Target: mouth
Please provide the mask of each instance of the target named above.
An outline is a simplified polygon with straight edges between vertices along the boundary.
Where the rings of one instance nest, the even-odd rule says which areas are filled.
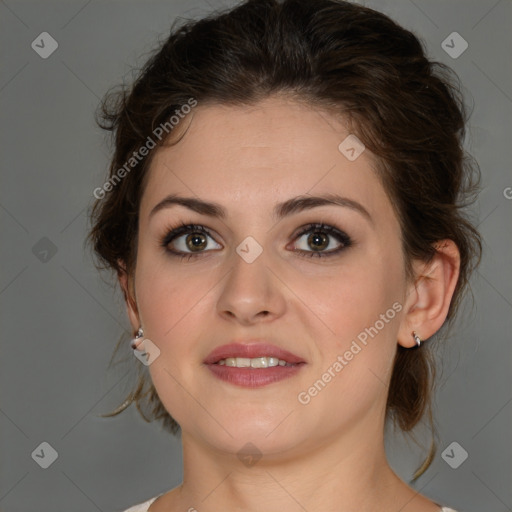
[[[259,369],[264,368],[269,368],[279,366],[297,366],[306,363],[291,363],[285,360],[270,356],[264,356],[262,357],[253,358],[233,357],[222,359],[212,364],[230,367]]]
[[[280,366],[295,366],[306,363],[302,358],[286,350],[279,347],[260,340],[253,340],[243,343],[236,342],[218,347],[211,352],[204,361],[204,364],[241,368],[262,369]]]
[[[307,364],[302,358],[284,349],[261,340],[250,340],[243,342],[239,342],[221,346],[214,349],[204,361],[204,363],[214,377],[228,384],[244,388],[259,388],[291,378],[300,373],[300,369]]]

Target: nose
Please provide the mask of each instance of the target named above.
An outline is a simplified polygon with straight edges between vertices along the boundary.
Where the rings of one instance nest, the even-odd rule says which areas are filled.
[[[273,269],[268,266],[268,259],[263,251],[254,261],[246,260],[234,251],[230,262],[231,268],[223,284],[217,304],[218,313],[232,321],[238,322],[244,325],[249,325],[263,321],[271,321],[283,315],[286,305],[283,290],[284,286]]]

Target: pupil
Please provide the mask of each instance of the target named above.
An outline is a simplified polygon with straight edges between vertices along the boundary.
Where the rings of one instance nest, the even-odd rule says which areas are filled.
[[[319,235],[319,232],[314,232],[316,233],[311,234],[309,238],[310,243],[312,243],[316,245],[315,250],[321,249],[325,248],[328,244],[325,243],[327,238],[328,237]],[[320,244],[320,247],[319,245],[315,244]]]
[[[191,244],[188,244],[189,248],[192,249],[198,249],[196,248],[203,249],[206,245],[206,240],[205,240],[203,235],[201,234],[192,234],[187,238],[187,242],[191,242]]]

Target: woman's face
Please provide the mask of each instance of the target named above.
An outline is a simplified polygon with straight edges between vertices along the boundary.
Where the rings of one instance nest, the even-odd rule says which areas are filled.
[[[351,138],[339,147],[349,134],[335,119],[303,105],[273,97],[253,107],[196,106],[187,134],[176,146],[160,149],[153,160],[141,204],[135,286],[139,321],[146,336],[161,352],[148,368],[160,399],[188,436],[212,449],[235,453],[249,441],[268,457],[289,450],[310,450],[341,435],[360,440],[371,432],[381,431],[390,376],[407,292],[398,220],[377,176],[368,149],[361,152]],[[214,348],[236,341],[243,343],[256,339],[270,343],[299,356],[305,362],[293,376],[251,389],[216,378],[204,361]],[[279,205],[300,197],[310,199],[334,193],[352,203],[286,209],[284,216],[273,215]],[[197,212],[182,205],[160,203],[171,195],[217,204],[226,212],[224,218]],[[182,224],[202,225],[208,234],[193,229],[181,234],[164,246],[170,230]],[[315,228],[300,233],[310,223],[325,224],[314,237]]]

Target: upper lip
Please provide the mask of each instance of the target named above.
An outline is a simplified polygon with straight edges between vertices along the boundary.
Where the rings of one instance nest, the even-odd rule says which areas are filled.
[[[236,342],[220,346],[214,349],[207,357],[204,361],[205,364],[214,364],[223,359],[239,357],[243,358],[272,357],[276,357],[289,363],[296,364],[305,362],[302,358],[286,350],[263,341],[253,340],[249,340],[241,343]]]

